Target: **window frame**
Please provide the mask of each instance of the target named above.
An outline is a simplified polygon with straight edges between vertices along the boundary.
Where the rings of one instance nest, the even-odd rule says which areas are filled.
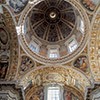
[[[39,46],[35,41],[31,41],[29,45],[30,48],[33,52],[38,53],[39,53]],[[37,49],[32,49],[32,46],[35,48]]]
[[[59,58],[59,50],[56,48],[50,48],[48,51],[48,57],[51,59],[55,59]],[[51,57],[51,55],[52,55],[52,56]]]
[[[68,44],[68,49],[69,53],[71,53],[75,51],[78,47],[78,44],[76,39],[75,38],[75,37],[71,39]],[[74,42],[76,43],[73,43]],[[73,46],[72,47],[72,45],[73,45]],[[75,48],[75,46],[76,46],[76,47]],[[74,48],[74,49],[73,50],[73,48]]]
[[[61,90],[60,91],[59,95],[60,94],[59,96],[59,100],[64,100],[63,97],[63,87],[57,84],[49,84],[51,85],[46,85],[44,89],[44,95],[45,93],[44,100],[48,100],[48,88],[51,87],[57,87]]]

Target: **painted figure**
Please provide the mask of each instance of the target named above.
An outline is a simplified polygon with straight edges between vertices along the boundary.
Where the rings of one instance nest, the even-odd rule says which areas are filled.
[[[8,66],[9,66],[10,50],[9,41],[8,42],[9,38],[9,37],[6,31],[2,28],[0,28],[0,79],[4,79],[6,75]]]
[[[25,56],[23,56],[22,59],[20,67],[21,72],[25,72],[26,71],[30,68],[34,67],[34,63],[33,62],[29,57]]]
[[[9,0],[8,2],[9,4],[13,9],[15,13],[22,11],[26,4],[27,4],[28,0]]]
[[[74,63],[74,66],[81,69],[82,71],[86,72],[89,64],[88,65],[88,60],[86,56],[80,56],[79,59],[78,57]]]
[[[0,62],[0,76],[1,80],[3,77],[4,79],[7,71],[8,65],[8,63],[4,63]]]
[[[6,45],[8,41],[8,37],[7,34],[4,29],[0,28],[0,42],[4,45]]]
[[[79,100],[77,96],[75,96],[72,92],[68,90],[64,90],[64,100]]]
[[[100,4],[100,0],[82,0],[83,5],[89,10],[92,11],[94,10],[96,6]]]

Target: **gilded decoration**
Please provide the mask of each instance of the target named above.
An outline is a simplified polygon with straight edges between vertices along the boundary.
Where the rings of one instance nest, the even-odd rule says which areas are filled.
[[[30,88],[32,89],[28,90],[30,91],[26,91],[25,96],[27,100],[33,100],[33,99],[37,100],[41,100],[45,98],[44,92],[45,86],[37,86],[39,87],[35,86],[37,87],[34,86]],[[70,98],[76,99],[83,100],[83,96],[78,90],[71,87],[65,86],[67,85],[63,86],[59,85],[63,88],[64,88],[63,94],[64,96],[64,100],[68,99],[68,98],[72,99]]]
[[[90,82],[86,76],[80,72],[76,71],[74,68],[70,68],[66,66],[67,67],[59,66],[61,67],[54,66],[56,67],[49,66],[47,67],[45,66],[41,68],[37,68],[37,70],[34,70],[32,73],[32,71],[28,73],[21,78],[20,83],[22,85],[26,88],[31,85],[38,86],[45,84],[54,83],[64,84],[68,85],[72,87],[74,87],[80,90],[80,91],[84,91],[86,86],[90,86]]]
[[[95,80],[96,81],[100,81],[100,59],[99,55],[100,55],[99,51],[100,47],[99,49],[100,41],[100,8],[99,8],[96,13],[93,19],[92,24],[91,37],[90,42],[90,46],[89,44],[90,48],[89,50],[90,52],[89,53],[90,57],[89,55],[90,59],[90,66],[93,76]]]
[[[100,92],[99,94],[100,88],[100,50],[100,0],[64,0],[65,3],[71,5],[71,9],[68,9],[68,20],[65,21],[66,27],[68,23],[66,23],[69,19],[71,22],[67,28],[70,30],[65,30],[69,33],[65,35],[64,28],[63,30],[64,34],[61,32],[64,25],[59,24],[58,26],[53,25],[59,22],[61,17],[66,19],[67,14],[60,15],[58,8],[54,7],[52,13],[52,7],[47,8],[45,16],[40,16],[35,13],[43,13],[41,10],[44,5],[41,3],[46,2],[48,4],[47,0],[0,0],[0,10],[3,10],[3,12],[0,12],[0,80],[5,80],[9,81],[14,80],[18,85],[22,85],[25,93],[25,100],[40,100],[44,98],[43,90],[45,86],[52,84],[63,86],[64,90],[64,97],[69,98],[72,96],[77,99],[77,97],[81,100],[93,100],[90,98],[96,99],[100,99]],[[67,39],[72,39],[71,35],[73,36],[74,33],[75,38],[79,43],[77,48],[71,53],[69,52]],[[59,57],[55,59],[52,59],[48,57],[50,47],[58,49]],[[37,43],[36,47],[40,48],[35,52],[30,49],[31,42]],[[82,30],[78,30],[80,24],[78,19],[76,20],[76,16],[80,17],[83,22]],[[39,17],[46,17],[46,23],[52,24],[51,27],[40,20],[38,24]],[[50,0],[50,4],[55,5],[56,0]],[[73,15],[72,19],[70,19],[69,15]],[[5,85],[3,84],[0,81],[0,85]],[[56,33],[60,33],[59,37]],[[57,29],[59,30],[55,30],[55,26]],[[0,94],[1,98],[3,96]],[[67,10],[65,9],[64,13]],[[11,84],[8,86],[11,87]],[[14,87],[16,86],[12,84]],[[68,93],[66,96],[66,92]],[[59,0],[57,1],[63,1]],[[0,92],[1,94],[1,89]]]

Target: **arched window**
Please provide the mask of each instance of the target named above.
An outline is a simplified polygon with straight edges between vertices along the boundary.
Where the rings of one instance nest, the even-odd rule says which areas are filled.
[[[59,53],[57,49],[50,49],[49,52],[49,58],[58,58],[59,57]]]
[[[53,59],[59,58],[60,54],[59,56],[59,47],[60,49],[59,45],[49,45],[47,46],[48,52],[48,58]]]
[[[47,88],[44,90],[46,90],[45,93],[45,100],[63,100],[63,88],[61,86],[57,85],[50,85],[45,87]]]
[[[69,50],[69,52],[72,52],[77,49],[78,45],[78,44],[75,38],[74,38],[69,42],[68,46]]]
[[[39,45],[34,41],[30,42],[30,45],[29,46],[32,51],[36,53],[40,52],[39,51]]]
[[[47,100],[60,100],[60,96],[59,98],[60,94],[60,87],[56,87],[52,86],[54,87],[48,87],[47,96]]]

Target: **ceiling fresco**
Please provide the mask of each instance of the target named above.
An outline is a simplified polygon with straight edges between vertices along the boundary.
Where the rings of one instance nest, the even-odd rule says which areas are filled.
[[[89,70],[89,63],[88,58],[84,55],[83,55],[79,57],[74,61],[74,65],[73,66],[80,69],[81,70],[86,73],[87,72],[88,74]]]
[[[26,74],[24,73],[31,69],[33,69],[36,65],[34,61],[32,59],[25,55],[24,54],[21,58],[21,60],[19,70],[20,75],[21,74]]]
[[[8,84],[8,87],[12,88],[11,85],[12,81],[16,82],[17,86],[23,86],[25,100],[40,100],[44,99],[44,88],[49,85],[54,84],[62,86],[64,90],[64,99],[73,99],[78,100],[76,99],[83,100],[99,100],[100,98],[100,57],[100,0],[0,0],[0,8],[3,12],[0,12],[0,85],[4,86]],[[4,97],[0,94],[1,99],[8,99]],[[5,81],[11,81],[10,85]],[[12,85],[14,89],[16,92],[15,85]],[[4,87],[0,87],[0,92],[1,94],[1,90]],[[11,95],[9,93],[7,91],[7,95]],[[18,92],[23,94],[20,91]]]
[[[24,9],[28,2],[28,0],[6,0],[7,4],[10,6],[12,11],[17,14],[19,13]]]
[[[88,11],[92,12],[97,8],[100,3],[100,0],[80,0],[82,4]]]

